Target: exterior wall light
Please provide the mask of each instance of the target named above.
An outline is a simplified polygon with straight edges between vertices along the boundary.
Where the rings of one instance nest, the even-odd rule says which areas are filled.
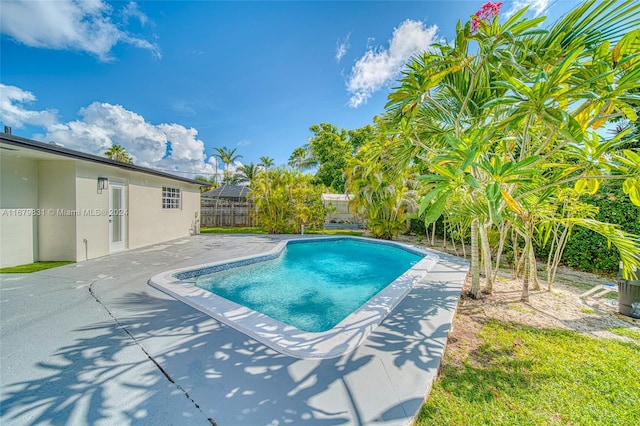
[[[107,189],[108,189],[108,178],[104,177],[98,177],[97,180],[97,185],[98,193],[102,193],[102,190]]]

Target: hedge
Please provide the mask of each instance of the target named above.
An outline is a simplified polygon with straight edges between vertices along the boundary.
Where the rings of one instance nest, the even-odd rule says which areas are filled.
[[[586,272],[599,273],[612,276],[618,273],[620,259],[616,247],[609,247],[605,238],[594,232],[580,227],[574,227],[561,261],[567,265]],[[582,201],[598,206],[600,210],[596,217],[597,220],[608,223],[620,225],[621,229],[640,236],[640,207],[632,204],[628,197],[623,193],[621,181],[610,181],[602,184],[598,193],[592,196],[584,197]]]

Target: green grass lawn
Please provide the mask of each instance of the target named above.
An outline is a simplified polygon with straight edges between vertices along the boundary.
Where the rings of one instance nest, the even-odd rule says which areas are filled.
[[[213,227],[209,228],[201,228],[200,233],[226,234],[267,234],[268,232],[266,228],[258,227],[236,227],[220,228]]]
[[[608,330],[616,334],[634,339],[640,342],[640,332],[638,332],[631,330],[627,328],[619,327],[615,327]]]
[[[231,227],[227,228],[201,228],[199,233],[228,234],[268,234],[268,230],[266,228],[258,227]],[[341,230],[305,230],[305,234],[339,235],[362,236],[364,231],[345,230]]]
[[[305,230],[305,234],[310,234],[310,235],[314,234],[327,235],[337,235],[358,236],[362,236],[365,231],[359,230],[349,230],[333,229],[331,230]]]
[[[0,273],[30,273],[48,269],[70,264],[76,262],[70,261],[44,261],[40,262],[35,262],[30,264],[20,265],[12,267],[0,268]]]
[[[640,335],[627,333],[636,343],[621,342],[616,340],[590,338],[574,332],[559,330],[547,330],[497,321],[491,321],[484,325],[479,337],[483,340],[478,348],[462,355],[462,365],[448,354],[444,357],[442,372],[418,418],[416,425],[640,425]]]

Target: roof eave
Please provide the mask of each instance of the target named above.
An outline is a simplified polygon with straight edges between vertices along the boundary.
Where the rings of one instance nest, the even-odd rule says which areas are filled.
[[[115,160],[62,147],[58,145],[48,144],[10,134],[0,132],[0,141],[15,146],[22,147],[65,157],[87,161],[116,167],[129,170],[171,179],[187,183],[203,186],[209,186],[209,184],[159,171],[153,169],[132,164],[119,162]]]

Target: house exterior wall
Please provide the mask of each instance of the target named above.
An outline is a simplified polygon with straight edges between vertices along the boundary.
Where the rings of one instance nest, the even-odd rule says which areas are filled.
[[[45,214],[38,216],[38,261],[53,261],[76,260],[75,238],[76,234],[76,217],[73,213],[76,209],[76,187],[75,183],[76,163],[72,160],[38,160],[38,209]]]
[[[200,203],[200,185],[148,173],[142,170],[128,169],[95,161],[65,157],[41,150],[13,152],[9,150],[0,154],[0,267],[7,267],[39,261],[73,260],[80,261],[110,254],[109,196],[114,183],[121,183],[125,189],[125,200],[123,208],[128,212],[124,219],[125,235],[124,249],[131,249],[199,233]],[[180,209],[162,209],[163,186],[180,189],[181,201]],[[98,177],[106,177],[109,181],[108,189],[98,190]]]
[[[152,176],[129,181],[129,248],[135,248],[194,234],[199,232],[200,202],[200,195],[199,188],[188,184]],[[162,209],[162,190],[163,186],[181,189],[181,209]]]
[[[77,162],[75,182],[76,188],[76,207],[78,214],[76,218],[75,257],[77,261],[87,260],[109,254],[109,219],[108,215],[109,203],[109,188],[98,191],[97,186],[97,177],[108,177],[110,182],[114,179],[114,174],[122,175],[112,167]]]
[[[0,267],[5,267],[31,263],[37,260],[38,234],[38,217],[35,212],[38,207],[38,161],[31,159],[18,158],[0,154]]]
[[[76,260],[85,260],[109,254],[109,216],[100,212],[109,212],[109,193],[112,184],[116,182],[124,185],[126,189],[125,209],[128,211],[125,217],[126,238],[125,249],[132,249],[190,235],[199,231],[193,221],[200,212],[200,196],[199,187],[170,179],[104,166],[87,163],[78,163],[76,181],[77,194],[76,199],[78,215],[77,219],[76,248]],[[181,209],[162,209],[162,186],[181,189]],[[107,177],[109,181],[109,188],[99,193],[97,186],[97,177]],[[99,214],[92,214],[97,210]]]

